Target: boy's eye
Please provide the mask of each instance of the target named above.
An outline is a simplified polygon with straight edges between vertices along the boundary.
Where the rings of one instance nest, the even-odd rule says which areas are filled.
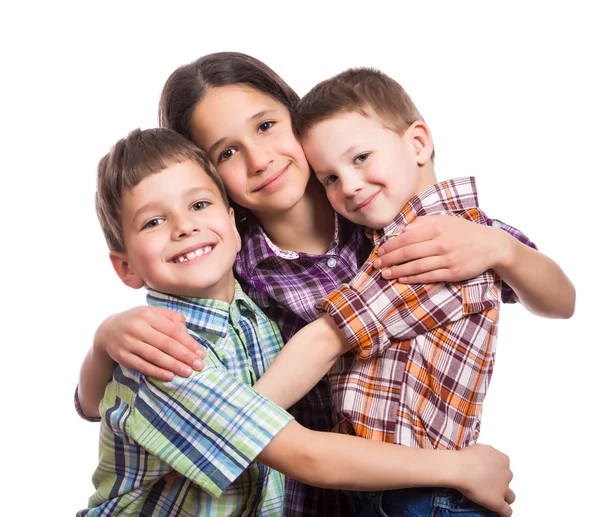
[[[338,177],[335,175],[329,175],[324,178],[322,182],[324,186],[328,186],[337,181]]]
[[[196,201],[190,208],[194,211],[198,211],[203,210],[209,207],[211,203],[207,201]]]
[[[236,149],[232,148],[225,148],[219,155],[217,159],[217,163],[221,163],[227,160],[233,156],[237,151]]]
[[[266,131],[273,127],[273,125],[276,123],[273,121],[264,121],[266,122],[262,122],[258,127],[258,132],[261,133]]]
[[[362,153],[356,156],[354,160],[354,164],[357,165],[366,161],[370,155],[370,153],[366,152],[364,153]]]
[[[149,229],[158,226],[164,222],[164,219],[160,218],[153,218],[145,223],[142,228],[143,230],[145,229]]]

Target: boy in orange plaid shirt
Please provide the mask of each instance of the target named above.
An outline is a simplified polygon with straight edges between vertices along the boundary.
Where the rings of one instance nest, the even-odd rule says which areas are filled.
[[[301,100],[294,115],[295,128],[309,162],[335,210],[348,219],[365,226],[376,247],[353,281],[337,289],[322,301],[322,308],[332,317],[342,333],[331,333],[328,339],[317,339],[314,351],[288,345],[256,386],[284,408],[302,396],[328,371],[340,432],[411,447],[438,449],[459,449],[475,443],[479,433],[481,408],[493,369],[502,280],[490,269],[467,281],[412,284],[382,278],[381,271],[374,267],[379,247],[389,239],[399,235],[417,216],[439,214],[486,224],[478,203],[475,178],[467,177],[438,183],[434,170],[434,149],[430,131],[410,97],[397,82],[375,69],[350,69],[317,85]],[[377,515],[399,516],[410,510],[412,515],[446,515],[458,512],[467,517],[493,514],[451,489],[417,488],[374,493],[349,492],[356,516]],[[513,238],[498,229],[498,239]],[[280,388],[285,378],[286,390]]]

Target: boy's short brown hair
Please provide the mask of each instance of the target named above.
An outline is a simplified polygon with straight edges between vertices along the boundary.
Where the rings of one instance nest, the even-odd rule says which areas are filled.
[[[356,112],[366,116],[371,116],[370,109],[377,115],[388,129],[402,135],[410,125],[419,120],[424,120],[410,97],[398,82],[375,68],[362,67],[351,68],[319,83],[314,87],[299,101],[293,112],[294,131],[301,138],[317,123],[340,113]]]
[[[200,166],[216,185],[227,208],[229,204],[223,183],[214,167],[210,162],[204,152],[187,139],[173,130],[162,128],[142,130],[138,128],[130,132],[128,136],[119,140],[99,162],[97,172],[96,211],[105,239],[111,251],[125,252],[121,213],[122,195],[124,191],[129,191],[139,184],[144,178],[162,171],[172,164],[190,161]]]

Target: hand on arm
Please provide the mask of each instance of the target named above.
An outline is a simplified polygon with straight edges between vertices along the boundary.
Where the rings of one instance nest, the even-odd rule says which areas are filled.
[[[274,468],[288,476],[308,484],[328,488],[355,490],[384,490],[422,486],[442,486],[459,490],[472,500],[506,517],[513,515],[509,505],[514,501],[514,494],[509,486],[512,477],[507,456],[491,447],[484,445],[476,445],[460,451],[439,451],[411,448],[333,433],[323,433],[306,429],[292,421],[276,436],[258,457],[259,461]]]
[[[330,369],[338,358],[349,349],[342,334],[335,323],[328,315],[324,315],[297,332],[287,343],[271,365],[254,386],[254,389],[283,408],[288,408],[309,392]]]
[[[185,324],[185,320],[182,314],[159,307],[142,306],[108,317],[97,329],[92,347],[85,358],[80,371],[78,394],[83,413],[89,417],[98,416],[98,406],[103,396],[104,390],[112,375],[114,361],[124,366],[135,369],[149,376],[168,381],[173,379],[174,375],[188,376],[192,374],[192,369],[201,370],[203,366],[204,349],[188,334]]]
[[[406,283],[427,283],[445,281],[460,281],[472,278],[491,268],[514,290],[523,305],[532,313],[549,318],[567,318],[573,315],[575,299],[575,289],[561,268],[551,259],[522,243],[501,229],[478,224],[461,218],[443,215],[420,216],[405,228],[403,233],[387,242],[379,250],[380,259],[373,265],[386,270],[381,274],[386,278],[397,278]]]

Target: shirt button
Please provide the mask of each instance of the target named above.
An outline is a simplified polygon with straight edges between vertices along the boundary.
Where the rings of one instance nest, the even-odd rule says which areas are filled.
[[[337,262],[335,258],[329,258],[327,261],[327,265],[329,268],[333,268],[336,266]]]
[[[492,225],[493,227],[500,228],[501,226],[501,225],[500,221],[496,220],[493,220]]]

